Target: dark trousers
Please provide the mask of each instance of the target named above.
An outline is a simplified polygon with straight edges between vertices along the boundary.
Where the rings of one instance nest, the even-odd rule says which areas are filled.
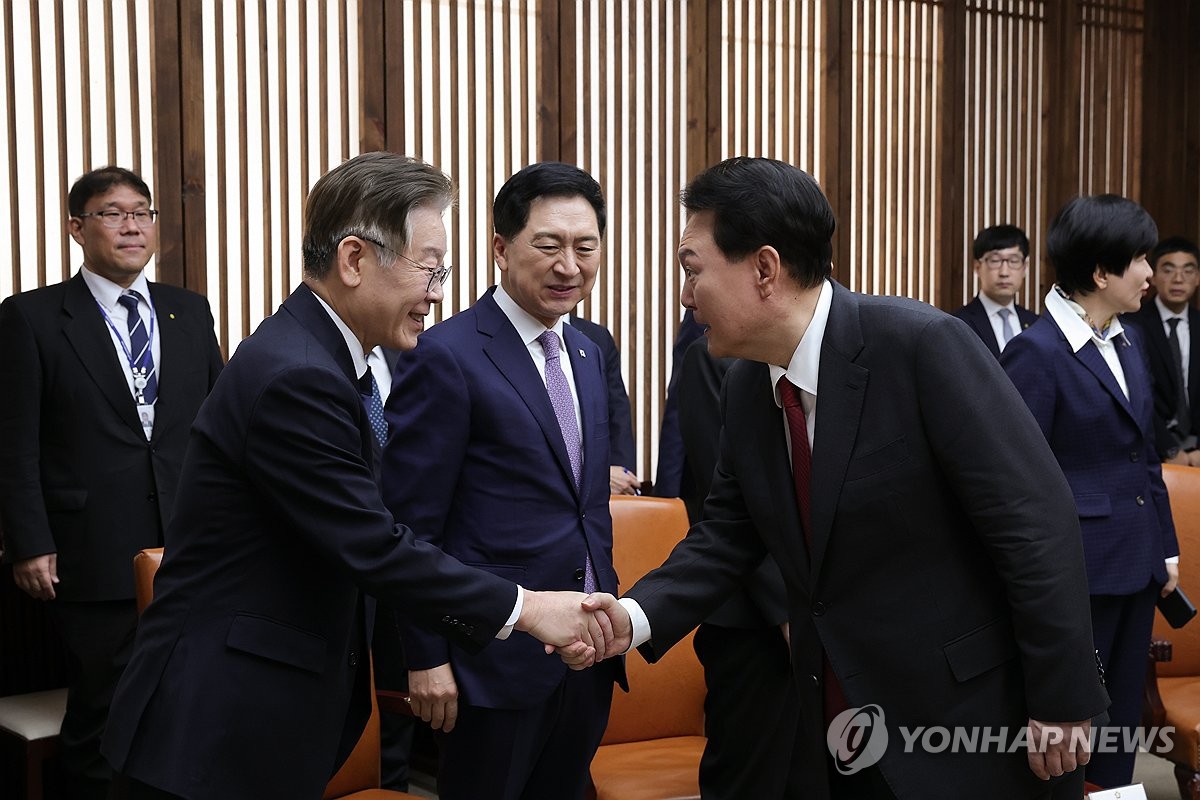
[[[409,787],[409,768],[416,718],[410,715],[390,712],[380,709],[381,788],[405,792]],[[394,691],[406,691],[408,685],[406,660],[394,610],[380,602],[376,607],[371,647],[377,688]]]
[[[694,637],[694,648],[703,667],[707,689],[705,704],[705,731],[707,742],[699,770],[701,796],[707,800],[784,800],[803,798],[797,749],[801,746],[799,700],[791,669],[789,650],[778,626],[744,629],[705,624],[700,625]]]
[[[1096,746],[1086,769],[1086,779],[1102,787],[1115,787],[1129,784],[1132,779],[1137,747],[1126,747],[1126,737],[1134,735],[1140,722],[1148,648],[1151,639],[1156,599],[1160,588],[1153,584],[1135,594],[1119,596],[1092,595],[1091,610],[1095,644],[1105,671],[1105,683],[1111,702],[1109,709],[1109,725],[1116,730],[1109,743],[1118,743],[1117,752],[1104,752],[1104,731],[1096,731]]]
[[[606,727],[613,689],[612,665],[604,664],[581,671],[570,671],[548,699],[534,708],[517,710],[489,709],[460,703],[458,719],[453,732],[440,735],[441,759],[438,780],[438,794],[441,800],[582,800],[589,783],[589,766]]]
[[[66,712],[60,734],[60,757],[64,775],[62,796],[71,800],[103,800],[107,795],[113,772],[99,750],[112,698],[121,675],[130,658],[137,622],[136,601],[70,602],[56,600],[51,603],[67,654],[68,695]]]

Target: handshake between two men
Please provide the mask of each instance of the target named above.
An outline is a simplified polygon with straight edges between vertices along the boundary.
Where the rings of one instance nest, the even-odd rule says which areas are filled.
[[[608,593],[546,592],[526,591],[521,612],[515,626],[517,630],[525,631],[544,643],[548,654],[557,653],[571,669],[582,670],[606,658],[626,652],[631,645],[633,632],[630,615],[614,596]]]

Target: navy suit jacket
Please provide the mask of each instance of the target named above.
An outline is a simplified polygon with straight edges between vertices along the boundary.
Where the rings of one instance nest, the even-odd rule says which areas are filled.
[[[615,592],[617,581],[612,562],[612,536],[609,506],[608,421],[603,359],[592,341],[567,324],[563,330],[581,408],[583,448],[581,487],[576,489],[564,441],[542,378],[518,332],[492,298],[492,289],[473,306],[430,328],[398,362],[386,411],[391,434],[384,455],[384,492],[386,504],[410,524],[417,535],[463,561],[534,590],[582,590],[586,556],[590,554],[601,591]],[[436,634],[401,623],[409,669],[426,669],[450,662],[463,702],[482,707],[518,709],[533,707],[545,700],[564,678],[567,668],[529,635],[519,632],[475,654]]]
[[[221,370],[222,361],[207,300],[189,290],[157,283],[149,283],[160,342],[159,391],[151,440],[146,440],[131,393],[97,302],[79,273],[69,280],[9,297],[0,307],[0,386],[4,386],[5,404],[0,416],[0,526],[4,531],[7,560],[13,561],[57,552],[58,598],[74,602],[133,599],[132,558],[142,548],[159,546],[171,515],[191,423]]]
[[[1069,488],[1036,424],[997,363],[963,322],[915,301],[858,295],[836,285],[821,351],[811,477],[811,551],[806,547],[797,509],[783,423],[766,365],[742,360],[731,368],[723,385],[721,450],[703,522],[694,526],[666,562],[627,591],[647,614],[653,637],[640,651],[656,659],[708,614],[770,551],[787,586],[792,658],[801,706],[804,797],[828,799],[828,753],[822,709],[822,653],[826,653],[851,706],[878,704],[892,741],[878,764],[897,798],[962,798],[964,786],[986,786],[990,796],[1032,797],[1046,789],[1029,769],[1023,747],[1010,753],[906,752],[897,726],[989,726],[1014,731],[1027,720],[1089,719],[1108,705],[1095,665],[1081,542]]]
[[[620,353],[610,332],[606,327],[571,314],[568,318],[568,323],[583,333],[598,346],[603,356],[608,398],[610,465],[623,467],[636,472],[636,450],[632,429],[632,416],[630,399],[622,377]]]
[[[511,582],[466,567],[419,540],[384,508],[372,463],[376,445],[343,336],[307,286],[302,284],[237,350],[196,419],[183,468],[175,518],[166,535],[165,556],[155,582],[155,599],[142,616],[131,661],[116,691],[102,748],[115,769],[185,798],[320,797],[327,782],[358,740],[371,710],[364,591],[474,650],[490,642],[511,613],[517,590]]]
[[[953,312],[953,315],[967,322],[985,344],[995,357],[999,358],[1001,354],[994,331],[988,318],[987,313],[977,295],[972,301]],[[1038,319],[1038,315],[1017,304],[1016,308],[1019,325],[1018,334],[1028,328]]]
[[[1054,319],[1047,315],[1005,348],[1001,362],[1043,431],[1071,487],[1082,530],[1090,593],[1098,595],[1128,595],[1142,590],[1152,581],[1161,584],[1167,580],[1164,559],[1179,552],[1154,437],[1152,386],[1135,328],[1125,328],[1126,342],[1117,341],[1116,348],[1129,391],[1127,400],[1098,348],[1090,341],[1075,354]]]
[[[1170,449],[1178,446],[1180,441],[1168,427],[1168,423],[1176,416],[1177,379],[1172,363],[1174,359],[1157,306],[1153,299],[1148,299],[1137,313],[1122,315],[1122,324],[1130,323],[1139,329],[1145,348],[1149,367],[1154,386],[1154,404],[1156,445],[1161,458]],[[1182,432],[1186,434],[1200,434],[1200,312],[1189,306],[1187,310],[1190,346],[1187,384],[1192,418],[1191,430]]]

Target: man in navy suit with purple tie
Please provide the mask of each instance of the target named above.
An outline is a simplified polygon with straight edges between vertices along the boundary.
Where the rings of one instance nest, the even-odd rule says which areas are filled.
[[[598,183],[580,168],[558,163],[538,163],[519,171],[500,190],[494,202],[493,256],[502,279],[470,308],[431,328],[397,363],[387,413],[390,436],[384,455],[384,499],[390,508],[408,520],[420,537],[466,563],[533,588],[613,591],[616,587],[609,508],[609,415],[602,352],[588,337],[566,323],[566,315],[591,291],[599,268],[606,209]],[[624,674],[620,660],[572,673],[531,637],[518,633],[480,653],[470,652],[441,635],[411,625],[402,629],[413,712],[444,732],[438,789],[443,800],[489,798],[581,798],[588,783],[588,766],[606,726],[614,679]]]

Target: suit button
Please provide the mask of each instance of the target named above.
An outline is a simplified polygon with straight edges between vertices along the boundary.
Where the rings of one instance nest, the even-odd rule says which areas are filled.
[[[812,674],[809,676],[814,686],[819,687],[820,685],[820,680],[819,676],[815,674]]]
[[[472,636],[474,631],[474,625],[466,625],[465,632],[468,636]]]
[[[441,621],[442,623],[446,624],[450,624],[452,621],[450,617],[448,616],[444,616]]]
[[[1139,459],[1139,454],[1135,451],[1130,454],[1130,458],[1131,462],[1137,462]]]
[[[147,496],[147,500],[154,503],[157,499],[157,494],[154,492],[150,492]]]
[[[817,601],[811,606],[811,611],[814,616],[821,616],[827,611],[827,605],[821,601]]]
[[[356,651],[350,651],[349,656],[349,667],[356,667],[358,663],[358,655]]]
[[[1135,501],[1138,506],[1142,506],[1146,503],[1145,502],[1144,498],[1141,496],[1137,496]]]
[[[577,568],[574,573],[574,581],[583,581],[585,576],[585,570],[582,568]]]

